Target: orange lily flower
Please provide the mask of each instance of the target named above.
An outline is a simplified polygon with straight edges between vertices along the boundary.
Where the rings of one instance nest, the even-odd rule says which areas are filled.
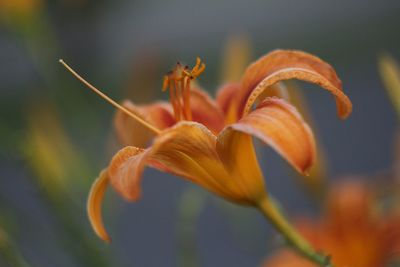
[[[104,95],[102,96],[119,108],[115,121],[117,132],[125,147],[114,156],[109,165],[100,175],[93,185],[88,200],[88,214],[93,227],[98,236],[104,240],[109,241],[109,236],[104,228],[101,216],[101,205],[106,188],[110,183],[127,201],[136,201],[141,195],[140,183],[143,171],[147,166],[185,178],[226,199],[235,203],[268,209],[269,204],[262,173],[258,164],[251,137],[256,137],[273,148],[299,172],[306,173],[315,160],[315,142],[311,130],[293,106],[283,100],[276,97],[276,90],[267,90],[281,81],[295,78],[317,84],[331,92],[336,98],[339,116],[344,119],[351,113],[352,107],[351,102],[343,92],[341,82],[331,66],[317,57],[300,51],[277,50],[264,56],[249,66],[238,84],[228,84],[219,89],[216,100],[194,85],[194,80],[205,70],[205,65],[198,58],[195,66],[190,69],[179,64],[164,77],[163,90],[169,89],[170,103],[158,102],[148,105],[135,105],[127,100],[120,106]],[[74,73],[82,81],[98,93],[102,94],[85,81],[78,75]],[[73,72],[66,64],[62,63]]]
[[[331,254],[332,261],[336,266],[367,267],[387,266],[388,263],[396,257],[399,259],[400,253],[400,215],[397,211],[386,214],[382,214],[378,211],[376,203],[377,197],[372,189],[366,185],[359,182],[347,182],[333,188],[329,195],[325,213],[322,218],[317,220],[305,219],[300,220],[298,226],[299,231],[313,244],[316,249],[323,249],[327,251]],[[283,250],[270,258],[264,263],[263,267],[313,267],[314,265],[288,250]]]

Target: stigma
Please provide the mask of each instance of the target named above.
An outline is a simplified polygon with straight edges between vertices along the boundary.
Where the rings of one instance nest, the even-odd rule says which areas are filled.
[[[192,114],[190,104],[190,98],[191,82],[195,80],[205,69],[205,65],[198,56],[195,65],[191,70],[188,66],[183,66],[178,62],[173,70],[172,70],[165,75],[162,89],[164,93],[169,88],[169,95],[171,104],[173,108],[174,114],[176,121],[186,120],[191,121],[192,119]]]

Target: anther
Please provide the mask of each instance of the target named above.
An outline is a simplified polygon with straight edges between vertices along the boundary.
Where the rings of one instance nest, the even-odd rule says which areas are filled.
[[[174,69],[165,76],[164,77],[162,90],[165,91],[168,87],[170,91],[170,99],[172,106],[174,110],[174,114],[177,121],[183,119],[187,120],[191,120],[192,116],[190,106],[190,85],[191,81],[197,78],[205,69],[205,64],[201,62],[201,58],[197,57],[195,66],[191,69],[186,64],[183,68],[179,60],[174,68]]]
[[[163,81],[162,92],[165,92],[167,89],[169,85],[169,76],[167,75],[165,75]]]
[[[204,73],[205,67],[206,67],[204,63],[196,70],[195,76],[199,76],[203,71]]]

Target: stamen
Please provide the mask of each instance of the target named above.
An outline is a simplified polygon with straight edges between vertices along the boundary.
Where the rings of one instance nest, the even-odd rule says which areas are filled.
[[[144,126],[146,127],[157,135],[161,133],[161,131],[144,120],[124,107],[119,104],[103,93],[88,82],[78,74],[67,64],[61,59],[58,61],[70,72],[79,80],[89,88],[112,105],[117,108],[121,110]]]
[[[173,82],[173,86],[175,87],[175,103],[177,107],[178,112],[177,114],[178,120],[181,120],[183,118],[182,109],[183,104],[182,97],[182,89],[179,84],[179,82],[178,84],[179,78],[175,78]]]
[[[183,79],[182,86],[183,90],[184,106],[184,112],[186,120],[192,121],[192,113],[190,107],[190,80],[188,77],[184,77],[187,79]],[[186,80],[186,84],[185,82]]]
[[[196,79],[205,69],[205,65],[198,56],[195,65],[191,70],[188,66],[183,67],[178,61],[177,64],[172,71],[167,74],[164,78],[163,85],[163,91],[165,91],[169,85],[170,91],[170,100],[174,110],[174,114],[177,121],[183,119],[188,120],[192,120],[192,115],[190,105],[190,89],[191,81]]]
[[[169,79],[168,75],[165,75],[164,77],[162,89],[162,92],[165,92],[167,90],[169,83]]]
[[[179,110],[177,102],[178,99],[176,94],[175,89],[174,82],[172,81],[170,81],[169,86],[170,92],[169,90],[170,97],[170,101],[172,105],[174,113],[175,119],[177,121],[179,121],[180,117],[179,114]]]
[[[196,72],[198,69],[200,65],[201,61],[201,60],[198,56],[196,59],[196,63],[192,70],[192,72]]]
[[[205,67],[206,67],[204,63],[200,66],[201,67],[197,69],[194,75],[197,76],[199,76],[203,71],[204,73]]]

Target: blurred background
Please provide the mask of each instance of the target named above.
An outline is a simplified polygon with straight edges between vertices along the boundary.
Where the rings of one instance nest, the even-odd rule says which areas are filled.
[[[119,147],[112,126],[114,108],[87,90],[57,62],[62,58],[96,86],[118,101],[128,98],[139,104],[168,97],[161,92],[162,77],[178,60],[192,65],[198,55],[207,63],[207,69],[198,82],[212,94],[224,81],[224,70],[229,63],[226,58],[230,45],[238,39],[245,44],[244,51],[251,61],[276,48],[300,49],[317,55],[334,66],[354,107],[354,113],[345,121],[339,121],[331,95],[309,84],[301,84],[313,118],[313,126],[326,158],[329,181],[333,182],[351,177],[375,181],[391,168],[397,127],[396,114],[386,93],[378,71],[377,62],[379,54],[388,53],[400,61],[400,1],[375,1],[356,0],[344,1],[211,1],[153,0],[149,1],[69,0],[0,0],[0,232],[1,266],[257,266],[280,245],[275,233],[256,211],[231,205],[178,178],[147,169],[143,182],[143,198],[135,204],[124,202],[112,189],[108,192],[104,207],[104,219],[114,241],[109,245],[104,244],[92,233],[85,210],[86,199],[91,183]],[[318,213],[318,206],[299,185],[299,180],[274,151],[264,148],[258,154],[263,167],[269,190],[290,215]]]

